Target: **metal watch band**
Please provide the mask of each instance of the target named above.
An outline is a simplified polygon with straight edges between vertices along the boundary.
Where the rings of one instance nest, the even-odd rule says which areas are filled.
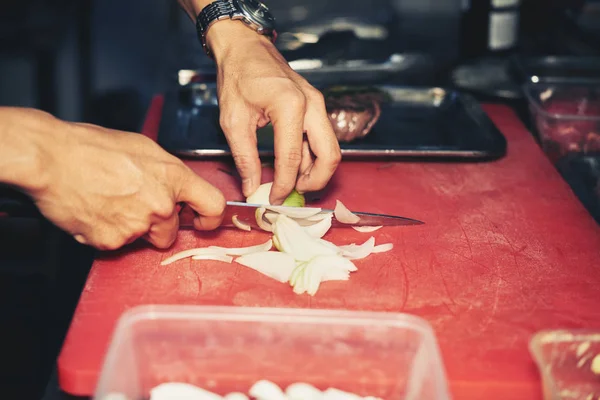
[[[206,43],[205,36],[207,30],[214,22],[225,19],[231,19],[239,12],[231,0],[216,0],[203,8],[197,17],[196,22],[196,26],[198,37],[206,53],[210,58],[212,56]]]

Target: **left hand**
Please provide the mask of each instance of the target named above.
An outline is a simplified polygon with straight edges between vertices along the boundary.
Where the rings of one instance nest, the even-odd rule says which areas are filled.
[[[238,21],[220,21],[212,26],[207,34],[207,42],[215,58],[218,69],[218,93],[220,108],[220,123],[232,151],[235,162],[243,182],[243,192],[246,197],[253,193],[261,183],[261,166],[257,149],[256,129],[271,122],[274,129],[275,155],[275,177],[270,199],[271,204],[281,204],[294,188],[301,192],[321,190],[328,183],[341,159],[339,144],[327,115],[323,95],[292,69],[268,38],[255,33]]]

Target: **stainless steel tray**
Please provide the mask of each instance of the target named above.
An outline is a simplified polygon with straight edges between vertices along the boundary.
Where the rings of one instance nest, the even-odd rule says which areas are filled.
[[[495,159],[503,156],[506,151],[506,140],[472,96],[441,88],[418,88],[389,85],[372,85],[371,87],[384,91],[390,99],[382,105],[380,118],[366,138],[349,143],[341,143],[343,157],[403,157],[448,158],[478,160]],[[230,151],[219,125],[219,114],[215,83],[193,83],[166,93],[164,109],[158,136],[158,143],[171,153],[186,157],[210,157],[230,155]],[[267,128],[258,132],[258,144],[259,154],[264,157],[273,156],[273,143]]]

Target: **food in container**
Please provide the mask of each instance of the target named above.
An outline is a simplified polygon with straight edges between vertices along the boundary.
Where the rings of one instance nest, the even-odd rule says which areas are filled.
[[[548,83],[530,83],[525,86],[525,92],[529,102],[529,106],[544,150],[553,162],[570,153],[589,153],[600,152],[600,84]]]

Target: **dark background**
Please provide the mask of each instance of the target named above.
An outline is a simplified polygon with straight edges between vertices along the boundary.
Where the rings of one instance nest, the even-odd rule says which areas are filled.
[[[41,108],[63,119],[90,122],[117,129],[138,131],[151,97],[169,86],[177,69],[213,65],[202,53],[195,36],[193,24],[179,8],[175,0],[52,0],[3,0],[0,6],[0,105],[22,106]],[[44,220],[0,219],[0,399],[57,399],[58,393],[54,372],[54,364],[93,258],[93,251],[79,245]],[[461,63],[458,25],[460,16],[450,7],[456,0],[395,0],[397,10],[401,11],[397,21],[402,39],[397,43],[408,50],[434,54],[442,60],[441,69],[433,75],[431,84],[443,84],[453,66]],[[525,0],[522,13],[520,52],[524,54],[563,54],[580,55],[597,54],[600,47],[597,38],[581,32],[568,18],[569,9],[576,9],[584,2],[572,0]],[[302,4],[313,14],[335,14],[343,3],[377,9],[379,2],[271,0],[269,4],[281,21],[287,21],[291,3]],[[439,23],[423,25],[424,20]]]

